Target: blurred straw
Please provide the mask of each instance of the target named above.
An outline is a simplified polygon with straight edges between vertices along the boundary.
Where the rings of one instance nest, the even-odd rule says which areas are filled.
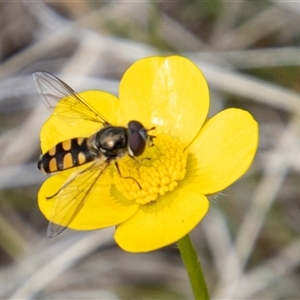
[[[92,252],[96,249],[112,241],[113,228],[109,228],[101,231],[92,232],[79,239],[73,240],[72,245],[68,240],[69,246],[61,244],[59,246],[59,251],[55,251],[51,248],[47,253],[43,253],[43,257],[42,264],[35,269],[33,273],[28,269],[25,269],[28,273],[22,278],[20,283],[15,287],[14,292],[10,295],[8,299],[29,299],[31,298],[40,291],[49,283],[67,269],[74,265],[78,261]],[[34,251],[30,257],[26,259],[30,260],[35,260],[36,254]],[[101,266],[99,266],[99,273],[101,269]]]

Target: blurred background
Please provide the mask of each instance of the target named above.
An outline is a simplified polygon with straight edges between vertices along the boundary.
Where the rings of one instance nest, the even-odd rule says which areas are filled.
[[[227,107],[237,107],[249,110],[260,124],[260,147],[252,167],[237,183],[211,199],[211,208],[207,216],[192,233],[192,239],[200,256],[211,296],[215,299],[300,299],[300,174],[300,3],[285,1],[187,1],[0,1],[0,260],[0,299],[189,299],[193,296],[176,244],[147,254],[129,254],[118,248],[113,241],[113,228],[91,232],[75,232],[68,230],[54,239],[45,238],[47,222],[39,211],[36,201],[38,189],[45,178],[35,166],[39,155],[39,130],[49,115],[35,89],[31,75],[35,71],[44,70],[54,73],[76,90],[99,89],[118,95],[118,85],[124,71],[137,59],[153,55],[179,54],[189,58],[202,69],[211,89],[211,107],[210,116]]]

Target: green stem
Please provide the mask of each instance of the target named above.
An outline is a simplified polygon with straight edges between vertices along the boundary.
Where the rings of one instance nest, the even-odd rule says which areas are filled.
[[[202,271],[200,262],[199,258],[191,241],[189,235],[187,235],[181,239],[177,242],[179,249],[189,277],[190,282],[194,295],[195,299],[201,299],[210,300],[209,296],[208,291]]]

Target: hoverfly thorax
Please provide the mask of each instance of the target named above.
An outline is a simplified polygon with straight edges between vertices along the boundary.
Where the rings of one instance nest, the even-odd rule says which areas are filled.
[[[95,156],[98,157],[102,155],[106,157],[109,160],[114,160],[123,157],[127,152],[127,145],[128,141],[127,136],[127,131],[125,127],[121,127],[109,125],[100,130],[94,135],[89,139],[89,145],[91,152],[95,152]]]

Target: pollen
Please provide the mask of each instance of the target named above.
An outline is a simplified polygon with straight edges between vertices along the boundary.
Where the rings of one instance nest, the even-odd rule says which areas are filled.
[[[114,173],[114,182],[117,188],[127,199],[136,201],[137,203],[147,205],[154,203],[159,195],[163,195],[175,189],[180,181],[184,178],[186,171],[187,151],[185,151],[182,143],[178,140],[171,137],[171,136],[161,134],[156,136],[153,146],[146,148],[146,149],[142,156],[134,159],[129,157],[125,157],[118,162],[120,170],[120,174],[117,172]]]

